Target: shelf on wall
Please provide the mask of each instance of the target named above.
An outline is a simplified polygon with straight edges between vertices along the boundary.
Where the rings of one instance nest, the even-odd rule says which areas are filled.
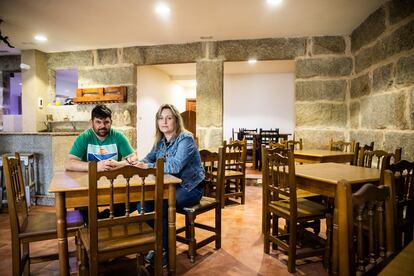
[[[81,104],[92,104],[105,102],[106,103],[111,102],[115,103],[126,102],[127,100],[127,90],[126,86],[118,86],[114,87],[109,87],[87,88],[78,88],[76,93],[76,97],[74,99],[74,103]]]

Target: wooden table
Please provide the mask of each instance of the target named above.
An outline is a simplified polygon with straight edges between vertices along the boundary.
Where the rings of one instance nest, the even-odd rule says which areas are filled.
[[[326,150],[314,149],[304,149],[302,150],[295,150],[294,153],[295,161],[301,163],[324,163],[328,162],[343,163],[351,162],[353,160],[354,154],[353,152],[346,152]]]
[[[381,275],[395,275],[395,276],[399,275],[403,276],[404,275],[413,275],[414,267],[414,241],[411,241],[398,255],[394,257],[394,259],[378,274]]]
[[[296,165],[295,170],[297,187],[306,190],[329,197],[334,198],[338,200],[336,195],[337,191],[337,184],[340,180],[345,179],[352,185],[355,190],[366,183],[379,183],[380,175],[380,171],[376,169],[347,165],[349,164],[331,163],[315,163],[313,164]],[[332,266],[333,274],[337,274],[339,263],[339,246],[341,237],[338,234],[339,228],[343,227],[338,220],[338,209],[336,204],[335,206],[333,216],[333,235],[332,239],[333,249]]]
[[[52,178],[48,191],[56,195],[57,230],[59,257],[60,275],[69,275],[68,246],[66,228],[66,209],[71,208],[88,206],[88,172],[78,172],[62,171],[60,172],[55,172]],[[176,202],[175,185],[181,183],[181,180],[171,175],[164,175],[164,198],[168,198],[168,227],[169,249],[169,275],[175,275],[176,263],[176,224],[175,226],[176,212],[175,208]],[[139,201],[141,196],[140,184],[131,183],[131,202]],[[110,183],[105,179],[99,180],[99,188],[103,194]],[[98,200],[100,204],[109,204],[109,198],[99,195]],[[117,198],[117,193],[124,193],[125,189],[115,189],[114,197]],[[146,180],[147,184],[155,183],[155,179],[148,177]]]

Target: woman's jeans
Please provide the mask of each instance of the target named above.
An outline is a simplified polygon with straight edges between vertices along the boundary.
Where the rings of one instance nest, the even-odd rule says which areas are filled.
[[[204,191],[203,187],[201,184],[190,191],[185,190],[181,185],[176,185],[176,207],[177,211],[181,211],[185,207],[189,207],[195,205],[199,203]],[[163,205],[163,221],[162,226],[163,224],[163,247],[168,253],[168,200],[164,200]],[[146,201],[144,207],[144,212],[150,212],[154,210],[154,201]],[[137,207],[138,212],[141,212],[141,204],[139,201]],[[153,221],[149,222],[149,224],[153,228]]]

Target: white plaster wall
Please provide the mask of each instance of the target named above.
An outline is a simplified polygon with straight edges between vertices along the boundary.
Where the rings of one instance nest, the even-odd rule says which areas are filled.
[[[175,105],[180,112],[185,111],[185,100],[188,96],[189,92],[181,86],[172,81],[168,75],[152,66],[139,66],[137,72],[137,150],[138,158],[141,159],[151,150],[154,140],[155,130],[155,114],[161,104],[167,103]]]
[[[224,139],[228,140],[232,134],[232,127],[236,130],[240,128],[262,128],[266,129],[273,128],[279,128],[281,133],[293,133],[295,126],[294,101],[294,73],[283,73],[279,74],[248,74],[224,75],[224,106],[223,131]]]

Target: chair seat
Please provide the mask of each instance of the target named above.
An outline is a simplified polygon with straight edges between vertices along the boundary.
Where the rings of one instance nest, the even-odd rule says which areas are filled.
[[[302,198],[313,197],[320,196],[320,194],[316,194],[305,190],[299,189],[297,189],[297,198]],[[281,195],[279,196],[283,199],[287,199],[287,197],[283,195]]]
[[[41,213],[37,214],[31,214],[28,216],[27,223],[20,236],[23,239],[29,239],[32,241],[36,241],[38,236],[39,240],[43,240],[45,236],[57,237],[57,232],[56,228],[57,222],[55,213]],[[68,211],[66,216],[67,226],[67,231],[70,232],[76,231],[78,228],[84,224],[83,218],[79,211]]]
[[[153,229],[145,223],[132,223],[127,226],[123,225],[115,225],[115,226],[99,228],[98,231],[98,252],[106,252],[118,250],[120,249],[131,248],[148,244],[149,245],[154,244],[155,240],[155,234]],[[89,251],[90,249],[89,236],[89,232],[88,228],[83,228],[79,231],[80,233],[80,237],[86,250]]]
[[[190,213],[203,212],[207,210],[215,208],[215,207],[218,203],[218,202],[215,198],[207,197],[203,196],[200,201],[199,204],[189,207],[185,207],[184,206],[183,211]],[[183,213],[185,212],[176,211],[179,213]]]
[[[231,170],[225,170],[225,177],[227,178],[236,177],[238,176],[243,177],[244,175],[244,173],[242,172]],[[213,175],[217,177],[217,172],[213,172]]]
[[[308,200],[304,198],[298,198],[297,201],[297,213],[298,219],[309,219],[309,217],[317,217],[324,216],[328,209],[324,206],[315,202]],[[279,201],[272,201],[269,206],[274,208],[274,209],[287,216],[291,215],[290,214],[290,204],[288,200],[283,200]]]

